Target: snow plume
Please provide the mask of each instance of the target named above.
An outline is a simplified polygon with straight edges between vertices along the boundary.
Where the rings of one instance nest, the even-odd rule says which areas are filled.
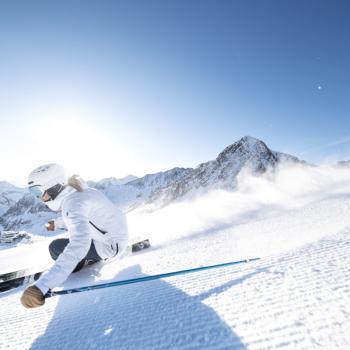
[[[203,234],[214,234],[223,230],[229,230],[245,224],[282,216],[295,211],[312,206],[315,203],[323,202],[337,198],[350,199],[350,168],[340,168],[329,166],[314,167],[302,165],[282,164],[277,170],[266,173],[260,176],[253,176],[247,171],[243,171],[239,174],[237,190],[231,192],[223,190],[213,190],[201,196],[196,195],[153,212],[150,208],[145,208],[129,213],[128,220],[131,235],[137,236],[142,235],[152,238],[153,242],[160,244],[166,241]],[[304,212],[289,221],[292,225],[297,224],[298,217],[306,217]]]

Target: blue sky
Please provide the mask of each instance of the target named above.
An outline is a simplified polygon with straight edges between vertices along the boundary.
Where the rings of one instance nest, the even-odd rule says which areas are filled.
[[[178,166],[193,167],[216,156],[224,148],[246,134],[262,139],[273,149],[290,153],[311,162],[333,161],[350,158],[350,5],[349,1],[301,0],[257,0],[205,1],[201,0],[119,1],[4,1],[0,3],[0,114],[1,126],[0,155],[2,160],[0,179],[24,185],[29,171],[42,163],[59,162],[67,166],[69,170],[95,180],[110,176],[121,177],[131,173],[140,176]]]

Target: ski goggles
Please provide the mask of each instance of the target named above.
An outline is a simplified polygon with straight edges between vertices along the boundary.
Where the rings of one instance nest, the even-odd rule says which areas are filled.
[[[44,194],[45,191],[43,189],[40,185],[37,185],[29,187],[29,192],[37,198],[41,198]]]

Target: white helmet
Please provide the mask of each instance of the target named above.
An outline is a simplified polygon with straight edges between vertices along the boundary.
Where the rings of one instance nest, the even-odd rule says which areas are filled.
[[[62,190],[67,183],[67,177],[66,173],[64,169],[61,165],[57,164],[46,164],[35,169],[31,172],[28,178],[28,186],[31,193],[40,198],[44,193],[45,191],[50,189],[58,185],[58,187]]]

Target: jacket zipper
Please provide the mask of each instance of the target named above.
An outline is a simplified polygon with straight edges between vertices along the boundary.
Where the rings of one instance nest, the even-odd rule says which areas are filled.
[[[100,233],[105,234],[108,232],[106,231],[104,231],[99,228],[90,221],[89,222],[94,228],[100,232]]]

